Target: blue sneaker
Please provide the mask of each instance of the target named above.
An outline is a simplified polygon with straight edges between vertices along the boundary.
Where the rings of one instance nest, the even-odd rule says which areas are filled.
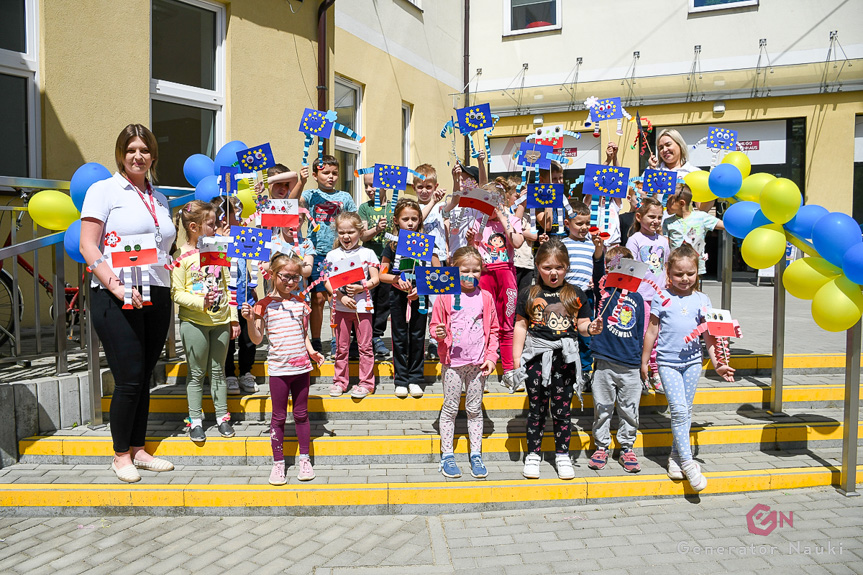
[[[450,454],[441,457],[440,466],[439,470],[445,477],[452,478],[457,478],[461,477],[461,472],[455,461],[454,455]]]
[[[488,476],[488,471],[483,462],[482,458],[480,454],[472,454],[470,457],[471,473],[472,477],[477,478],[484,478]]]

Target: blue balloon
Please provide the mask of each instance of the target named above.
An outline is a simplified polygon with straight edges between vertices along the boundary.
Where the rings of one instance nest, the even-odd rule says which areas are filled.
[[[726,198],[733,197],[740,189],[743,179],[740,170],[735,166],[731,164],[719,164],[710,171],[708,182],[710,190],[712,193],[721,198]]]
[[[812,239],[813,229],[817,221],[829,213],[827,209],[818,205],[806,205],[801,207],[793,219],[786,223],[784,227],[789,231],[804,239]]]
[[[736,238],[743,239],[755,228],[772,223],[768,219],[762,212],[758,203],[751,201],[743,201],[730,205],[723,215],[723,223],[729,234]]]
[[[184,175],[190,185],[194,187],[205,177],[213,174],[213,170],[214,162],[208,157],[202,154],[193,154],[185,161],[183,169]]]
[[[80,263],[86,263],[86,261],[80,252],[80,242],[81,220],[76,220],[66,229],[64,237],[64,247],[67,254],[73,261]]]
[[[200,180],[195,190],[195,199],[210,203],[211,200],[219,195],[218,177],[214,175],[209,175]]]
[[[247,145],[240,141],[231,141],[224,145],[218,152],[214,160],[213,170],[213,174],[218,176],[222,167],[228,167],[238,163],[237,152],[247,149]]]
[[[843,271],[848,278],[855,283],[863,285],[863,242],[853,246],[847,250],[843,258]]]
[[[819,219],[814,226],[812,236],[813,244],[820,256],[835,266],[842,267],[845,253],[852,247],[863,242],[860,225],[851,217],[843,213],[831,212]]]
[[[92,162],[84,164],[77,169],[73,175],[70,184],[70,195],[75,206],[79,212],[82,210],[84,199],[87,191],[93,183],[110,178],[112,175],[110,171],[99,163]]]

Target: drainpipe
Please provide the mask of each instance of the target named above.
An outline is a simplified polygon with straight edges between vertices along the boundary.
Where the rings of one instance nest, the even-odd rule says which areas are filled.
[[[320,111],[328,111],[328,99],[327,95],[328,87],[328,72],[327,65],[328,61],[327,34],[327,23],[326,12],[334,4],[335,0],[323,0],[320,4],[318,10],[318,83],[317,87],[318,102],[317,106]],[[324,140],[324,151],[327,153],[328,140]]]
[[[470,4],[470,0],[465,0],[464,7],[463,58],[463,71],[464,93],[464,100],[463,107],[469,106],[469,87],[470,77],[469,70],[470,66],[469,59],[469,44]],[[469,135],[464,137],[464,157],[467,165],[470,165],[471,161],[469,141]],[[490,162],[490,158],[486,158],[486,162]]]

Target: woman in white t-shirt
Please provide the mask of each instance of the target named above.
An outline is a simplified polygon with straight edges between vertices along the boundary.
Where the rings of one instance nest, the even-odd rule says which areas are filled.
[[[676,171],[679,179],[690,173],[701,169],[689,162],[689,156],[687,144],[680,133],[672,128],[665,128],[659,132],[656,142],[656,153],[660,156],[652,155],[648,160],[649,168]],[[696,209],[708,213],[714,205],[714,201],[696,202]],[[664,213],[663,221],[669,216]]]
[[[166,197],[152,188],[158,156],[157,141],[152,132],[141,124],[130,124],[122,130],[116,141],[115,156],[118,171],[113,177],[93,184],[87,192],[81,213],[80,251],[93,271],[92,294],[88,312],[103,346],[115,383],[110,409],[111,430],[115,455],[111,467],[121,481],[135,482],[141,479],[138,469],[166,471],[174,469],[171,463],[148,454],[144,449],[149,409],[149,382],[166,339],[171,317],[170,272],[164,267],[168,260],[168,253],[176,235]],[[151,265],[132,267],[131,279],[132,287],[129,291],[120,278],[138,256],[122,256],[140,250],[142,242],[129,237],[140,235],[155,237],[157,261]],[[116,256],[106,258],[106,245]],[[131,292],[131,303],[123,304]]]

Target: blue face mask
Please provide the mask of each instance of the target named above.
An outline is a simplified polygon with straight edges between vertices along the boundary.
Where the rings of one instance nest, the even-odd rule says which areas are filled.
[[[475,286],[477,281],[475,277],[471,276],[464,275],[460,275],[460,280],[463,282],[468,283],[474,286]]]

